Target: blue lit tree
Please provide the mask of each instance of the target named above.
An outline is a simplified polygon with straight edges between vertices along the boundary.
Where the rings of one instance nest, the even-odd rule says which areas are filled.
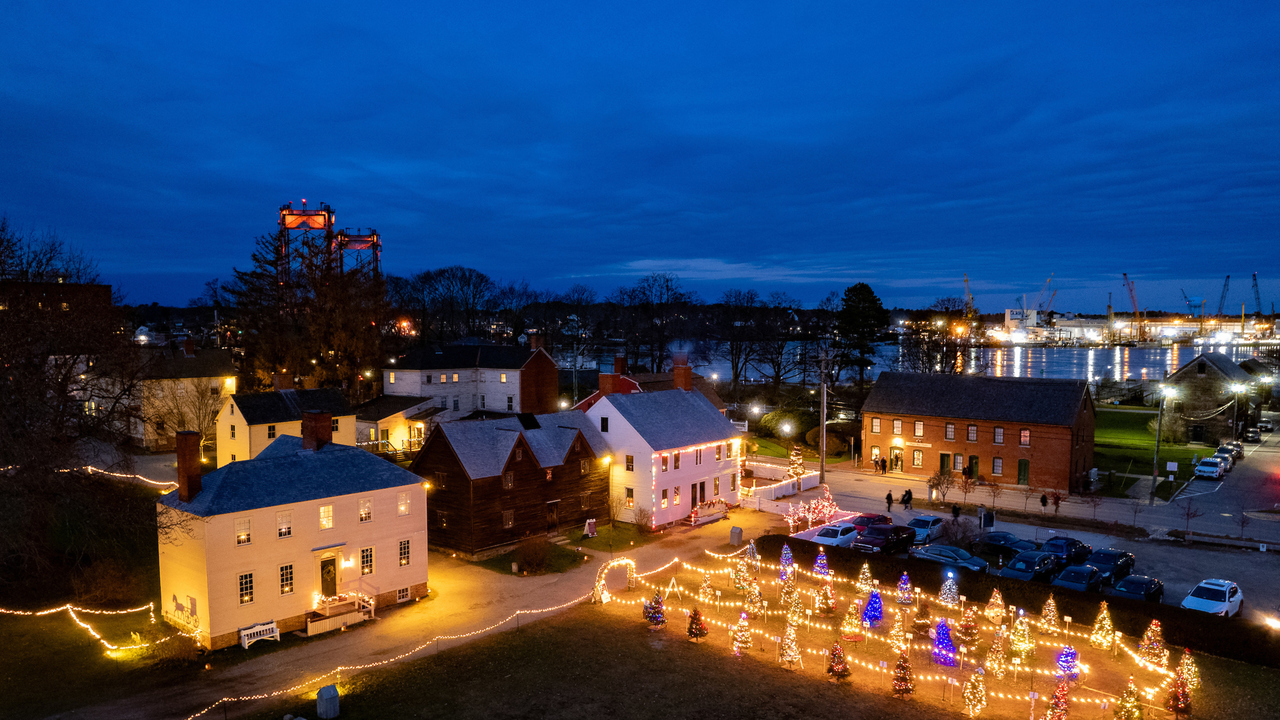
[[[644,616],[651,626],[658,627],[664,627],[666,623],[664,604],[662,599],[659,593],[655,591],[655,595],[653,601],[644,603]]]
[[[1057,658],[1056,663],[1062,675],[1074,681],[1079,678],[1079,670],[1078,653],[1073,646],[1067,645],[1063,649]]]
[[[914,603],[914,591],[908,575],[905,571],[901,576],[897,588],[897,603],[907,605]]]
[[[863,612],[863,622],[873,627],[877,627],[883,616],[882,600],[878,591],[873,591],[870,595],[866,606]]]
[[[956,662],[955,657],[956,650],[951,639],[951,633],[945,619],[939,621],[935,629],[933,656],[935,664],[947,666],[955,666]]]
[[[827,558],[824,549],[820,548],[812,571],[817,575],[822,576],[828,576],[830,575]]]
[[[794,563],[792,553],[788,545],[784,543],[781,553],[780,564],[780,579],[785,580],[789,569],[793,566]]]

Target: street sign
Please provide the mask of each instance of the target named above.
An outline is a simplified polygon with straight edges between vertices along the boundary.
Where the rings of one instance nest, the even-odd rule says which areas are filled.
[[[1170,472],[1176,473],[1178,469],[1178,462],[1167,462],[1167,470]]]

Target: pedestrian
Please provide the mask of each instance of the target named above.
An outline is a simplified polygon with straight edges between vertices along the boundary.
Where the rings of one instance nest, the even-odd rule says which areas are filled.
[[[909,489],[905,491],[907,502],[907,508],[908,510],[912,509],[913,497],[913,492]]]
[[[958,504],[953,504],[951,511],[953,519],[958,520],[961,514],[961,510]]]
[[[886,494],[886,502],[887,506],[886,511],[888,513],[892,512],[893,500],[891,492]]]

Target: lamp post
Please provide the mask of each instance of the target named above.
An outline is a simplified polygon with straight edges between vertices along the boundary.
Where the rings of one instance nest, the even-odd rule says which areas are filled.
[[[1232,440],[1236,440],[1239,436],[1238,425],[1238,418],[1239,398],[1240,394],[1246,390],[1246,386],[1242,384],[1236,383],[1230,386],[1233,396],[1233,403],[1234,407],[1233,412]]]
[[[1171,387],[1164,386],[1160,388],[1160,398],[1157,424],[1155,448],[1153,456],[1153,469],[1152,484],[1149,496],[1149,505],[1153,507],[1156,487],[1158,483],[1159,473],[1159,452],[1161,436],[1163,411],[1165,402],[1168,398],[1176,396],[1177,390]]]

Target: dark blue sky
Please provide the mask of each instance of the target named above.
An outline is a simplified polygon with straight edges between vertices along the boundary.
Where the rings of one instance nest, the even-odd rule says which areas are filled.
[[[0,67],[0,211],[27,228],[49,228],[89,251],[132,302],[186,303],[202,281],[247,265],[253,238],[274,229],[276,207],[303,197],[335,206],[340,226],[375,226],[385,238],[384,269],[398,275],[454,263],[557,290],[581,280],[605,292],[650,271],[675,271],[707,301],[729,286],[785,291],[810,303],[855,281],[868,281],[890,305],[923,305],[940,295],[959,295],[967,271],[982,310],[1000,311],[1056,273],[1057,309],[1103,311],[1108,290],[1124,308],[1120,272],[1136,277],[1141,305],[1177,309],[1182,288],[1216,306],[1224,274],[1233,278],[1230,306],[1249,301],[1249,272],[1260,272],[1265,310],[1280,293],[1280,41],[1280,6],[1275,3],[1006,3],[720,3],[487,3],[411,3],[392,9],[314,2],[277,10],[274,4],[7,2]]]

